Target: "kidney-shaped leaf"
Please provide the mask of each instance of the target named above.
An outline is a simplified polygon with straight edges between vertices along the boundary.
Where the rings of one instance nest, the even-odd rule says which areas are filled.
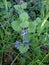
[[[21,29],[19,25],[18,21],[13,21],[11,24],[13,29],[16,31],[20,31]]]
[[[30,22],[27,21],[23,22],[20,24],[21,28],[23,28],[28,27],[29,23]]]
[[[36,29],[36,23],[34,22],[30,22],[28,28],[28,30],[31,34],[31,32],[34,33]]]
[[[19,15],[20,22],[21,21],[27,21],[29,17],[27,13],[25,12],[23,12],[23,13]]]
[[[19,48],[20,53],[22,53],[22,54],[26,52],[27,52],[27,51],[29,48],[29,46],[24,46],[24,44],[21,44]]]

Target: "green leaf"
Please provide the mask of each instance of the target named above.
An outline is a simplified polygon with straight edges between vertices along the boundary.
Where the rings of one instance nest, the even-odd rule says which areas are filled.
[[[27,46],[27,47],[23,45],[25,44],[21,44],[19,48],[20,53],[22,53],[22,54],[26,52],[28,52],[26,51],[30,48]]]
[[[30,40],[31,35],[28,33],[25,35],[24,34],[23,40],[27,40],[25,39]]]
[[[5,15],[2,17],[6,18],[10,18],[11,15],[10,12],[5,11]]]
[[[37,17],[35,21],[37,26],[38,25],[41,23],[42,23],[42,22],[41,18]]]
[[[23,12],[23,13],[19,15],[19,17],[20,21],[24,22],[28,20],[29,18],[28,14],[25,12]]]
[[[14,7],[18,13],[19,14],[23,13],[24,12],[20,6],[21,5],[14,5]]]
[[[11,3],[10,1],[7,1],[7,6],[10,8],[12,4]]]
[[[22,56],[20,59],[20,65],[25,65],[25,60]]]
[[[4,3],[0,2],[0,8],[4,8],[3,4]]]
[[[27,5],[27,3],[24,3],[20,5],[14,5],[14,7],[19,14],[23,13],[25,11],[22,9],[26,9]]]
[[[22,10],[27,8],[27,3],[23,3],[19,5],[14,5],[14,8],[16,8],[16,10],[21,9],[22,9]]]
[[[30,22],[28,27],[28,31],[31,33],[32,31],[34,33],[36,29],[36,23],[34,22]]]
[[[30,22],[27,21],[23,22],[20,24],[21,28],[23,28],[28,27],[29,23]]]
[[[39,58],[41,55],[41,51],[39,47],[38,47],[34,48],[35,55],[36,54]]]
[[[39,44],[37,43],[39,43],[37,38],[33,38],[33,40],[31,44],[30,45],[35,48],[36,46],[37,48]]]
[[[20,31],[21,29],[19,25],[18,21],[13,21],[11,24],[12,28],[16,31]]]
[[[44,27],[43,28],[39,26],[38,25],[37,30],[39,36],[43,31]]]
[[[26,9],[27,7],[27,3],[23,3],[20,5],[22,9]]]
[[[3,0],[3,1],[6,11],[8,11],[7,2],[7,0]]]

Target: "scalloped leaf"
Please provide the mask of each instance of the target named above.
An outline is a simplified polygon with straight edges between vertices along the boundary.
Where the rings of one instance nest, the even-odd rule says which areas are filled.
[[[21,44],[19,47],[20,54],[21,52],[22,54],[26,52],[27,52],[28,48],[29,50],[29,44],[28,46],[24,46],[24,44]]]
[[[36,29],[36,23],[34,22],[30,22],[28,28],[28,30],[31,34],[31,32],[34,33]]]
[[[21,28],[23,28],[28,27],[29,23],[30,22],[27,21],[23,22],[20,24]]]
[[[23,21],[28,21],[29,17],[27,13],[25,12],[23,12],[23,13],[19,15],[19,17],[20,21],[25,22]]]
[[[18,21],[13,21],[11,24],[12,28],[16,31],[20,31],[21,29],[19,25]]]

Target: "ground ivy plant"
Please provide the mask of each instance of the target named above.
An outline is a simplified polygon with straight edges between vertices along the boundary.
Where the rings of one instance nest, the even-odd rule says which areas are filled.
[[[6,64],[6,65],[45,65],[49,65],[49,0],[0,0],[0,57],[1,61],[0,59],[1,65],[2,65],[2,61],[3,63],[3,65],[5,65],[5,63],[6,63],[8,57],[8,59],[10,59],[8,63],[9,64]],[[10,64],[9,63],[10,61]]]
[[[17,48],[17,45],[18,45],[18,49],[19,49],[20,53],[25,53],[29,49],[29,45],[32,45],[32,43],[30,41],[33,38],[35,41],[33,41],[34,43],[33,43],[33,47],[35,47],[37,45],[38,46],[38,39],[37,38],[38,36],[40,36],[41,33],[44,31],[44,28],[45,28],[45,22],[48,25],[49,22],[47,21],[47,19],[49,15],[46,15],[46,17],[43,19],[39,17],[37,17],[36,20],[33,21],[32,20],[30,20],[30,18],[27,12],[25,10],[27,8],[27,3],[23,3],[24,4],[14,5],[14,7],[18,14],[19,14],[19,17],[18,17],[19,18],[13,21],[12,21],[11,25],[13,29],[14,29],[16,32],[20,33],[20,36],[22,36],[23,42],[19,43],[18,44],[16,43],[16,48]],[[33,35],[34,34],[35,36],[33,37],[31,35]],[[35,35],[35,33],[37,32],[37,35]],[[37,42],[35,45],[35,41]],[[17,40],[16,42],[18,41],[19,42],[19,40]],[[29,35],[27,36],[27,35]],[[27,38],[27,37],[29,37]],[[49,13],[48,13],[49,14]],[[49,26],[48,26],[49,27]],[[29,38],[29,39],[28,39]],[[25,40],[26,40],[26,41]],[[24,42],[25,41],[25,42]],[[29,42],[28,42],[29,41]],[[39,48],[38,49],[39,49]]]

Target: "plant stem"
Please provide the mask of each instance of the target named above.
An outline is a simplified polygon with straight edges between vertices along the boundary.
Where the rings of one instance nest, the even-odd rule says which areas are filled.
[[[39,65],[42,65],[42,63],[49,55],[49,53],[46,55],[45,56],[41,62],[40,61]]]
[[[11,65],[13,65],[17,58],[20,54],[18,54],[12,62]]]

